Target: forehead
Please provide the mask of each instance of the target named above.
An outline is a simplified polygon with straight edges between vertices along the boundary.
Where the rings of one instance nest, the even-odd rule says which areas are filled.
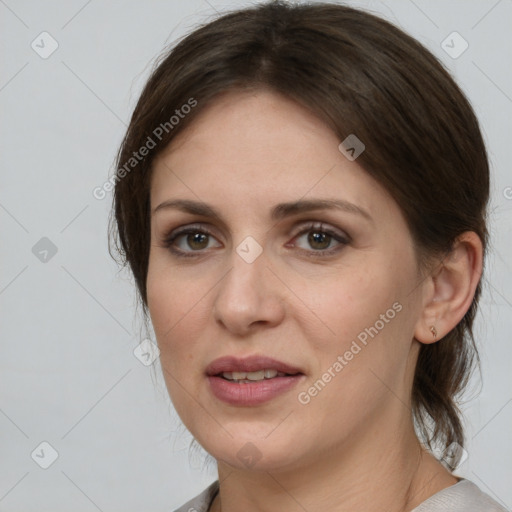
[[[209,157],[212,153],[224,161],[243,158],[239,165],[247,165],[254,160],[267,160],[271,156],[276,163],[300,156],[315,153],[313,145],[315,137],[325,139],[325,145],[330,144],[336,149],[337,139],[334,133],[314,114],[296,102],[280,94],[265,89],[255,91],[230,91],[217,96],[207,105],[203,107],[194,121],[173,140],[169,146],[160,154],[158,160],[172,155],[173,161],[180,158],[181,154],[186,153],[184,158],[191,158],[190,151],[194,152],[194,157]],[[201,108],[200,101],[197,108]]]
[[[151,201],[152,207],[171,196],[185,196],[191,199],[207,201],[211,198],[228,201],[230,206],[243,205],[251,201],[262,204],[276,203],[321,195],[349,200],[370,211],[381,201],[388,201],[390,196],[354,161],[350,161],[338,150],[339,140],[335,133],[321,120],[306,108],[283,96],[269,91],[231,92],[220,96],[202,110],[194,121],[154,160],[151,187]]]

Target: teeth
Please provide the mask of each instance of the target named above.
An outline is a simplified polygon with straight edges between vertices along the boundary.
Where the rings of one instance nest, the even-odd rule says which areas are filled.
[[[265,372],[264,370],[260,370],[260,371],[251,372],[247,372],[246,378],[249,380],[254,381],[263,380],[265,377]]]
[[[225,379],[239,381],[260,381],[265,379],[269,379],[273,378],[277,376],[285,376],[286,374],[278,371],[274,369],[265,369],[261,370],[252,372],[223,372],[222,375]]]

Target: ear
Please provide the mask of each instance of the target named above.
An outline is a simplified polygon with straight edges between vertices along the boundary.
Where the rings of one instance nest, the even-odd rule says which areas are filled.
[[[461,321],[471,304],[482,273],[483,257],[483,249],[481,240],[475,232],[468,231],[459,236],[453,245],[451,252],[442,260],[437,268],[424,283],[424,307],[415,327],[414,336],[419,342],[427,344],[433,343],[439,340],[449,332]]]

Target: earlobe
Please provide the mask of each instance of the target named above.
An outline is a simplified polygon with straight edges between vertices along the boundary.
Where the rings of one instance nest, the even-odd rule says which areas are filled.
[[[437,326],[436,328],[437,323],[425,323],[423,316],[419,322],[417,326],[415,331],[414,338],[418,341],[424,344],[429,344],[437,342],[441,338],[445,335],[448,331],[439,334]],[[437,322],[434,319],[433,322]]]
[[[473,232],[465,232],[457,238],[450,253],[441,261],[435,273],[430,276],[426,284],[430,286],[429,297],[416,326],[414,337],[423,344],[430,344],[440,340],[460,322],[470,307],[482,273],[483,247],[479,236]]]

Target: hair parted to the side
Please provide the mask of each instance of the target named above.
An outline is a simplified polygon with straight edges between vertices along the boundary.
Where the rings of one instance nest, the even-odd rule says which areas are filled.
[[[122,265],[129,265],[133,273],[145,316],[147,312],[146,282],[150,242],[149,189],[152,161],[218,94],[237,89],[269,89],[303,104],[329,125],[342,141],[353,132],[367,147],[356,162],[388,191],[400,207],[411,231],[421,268],[427,269],[433,257],[447,255],[459,235],[466,231],[475,231],[482,240],[485,256],[488,237],[486,214],[489,191],[489,172],[487,154],[477,119],[466,97],[437,59],[417,41],[380,17],[347,6],[325,3],[295,4],[276,1],[226,14],[192,32],[162,56],[143,90],[118,153],[110,235]],[[439,445],[444,449],[443,457],[453,466],[460,456],[447,450],[453,442],[464,447],[464,434],[457,401],[478,358],[472,328],[481,291],[480,281],[470,308],[459,324],[439,341],[421,346],[412,392],[412,411],[418,435],[428,446]],[[157,145],[127,173],[125,164],[150,138]],[[177,110],[181,113],[177,123],[168,123]],[[193,109],[178,110],[191,101],[197,102]]]

